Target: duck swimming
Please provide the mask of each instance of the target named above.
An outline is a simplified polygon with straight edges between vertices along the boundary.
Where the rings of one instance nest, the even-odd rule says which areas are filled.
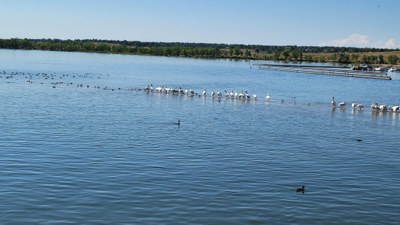
[[[296,192],[300,192],[304,193],[305,189],[305,186],[300,187],[302,188],[298,188],[297,187]]]

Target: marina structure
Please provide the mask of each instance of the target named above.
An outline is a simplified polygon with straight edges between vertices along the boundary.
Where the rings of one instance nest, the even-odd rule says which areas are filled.
[[[254,64],[254,66],[258,66],[259,70],[270,70],[290,72],[311,74],[320,75],[338,76],[360,78],[376,79],[387,80],[393,79],[387,75],[386,71],[380,71],[372,70],[374,71],[355,70],[351,67],[339,66],[334,66],[312,65],[278,64]]]

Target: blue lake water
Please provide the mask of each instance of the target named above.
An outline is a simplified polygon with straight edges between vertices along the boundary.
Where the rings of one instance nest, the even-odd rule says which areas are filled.
[[[396,105],[400,104],[400,80],[395,73],[392,81],[361,79],[261,70],[253,66],[254,61],[235,61],[37,51],[0,50],[0,208],[0,224],[382,224],[398,224],[400,208],[400,188],[399,113],[374,112],[368,107],[374,102]],[[159,85],[202,91],[246,90],[258,96],[258,101],[245,102],[223,98],[176,96],[136,91],[151,83],[155,87]],[[333,95],[337,102],[348,101],[347,108],[332,110],[330,102]],[[363,111],[353,110],[350,105],[353,101],[366,105]],[[307,188],[304,194],[296,193],[295,189],[303,185]],[[272,101],[267,103],[264,99],[269,92]],[[181,119],[181,126],[173,124]]]

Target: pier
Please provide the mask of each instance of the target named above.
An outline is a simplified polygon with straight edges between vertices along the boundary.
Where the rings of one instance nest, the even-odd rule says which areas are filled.
[[[254,66],[258,66],[259,70],[272,70],[279,71],[294,72],[298,73],[299,72],[309,74],[320,75],[339,76],[346,77],[363,78],[372,79],[391,80],[392,78],[388,76],[386,72],[372,71],[364,71],[354,70],[350,67],[340,66],[326,66],[320,65],[322,66],[306,65],[296,65],[290,64],[292,65],[282,64],[254,64]]]

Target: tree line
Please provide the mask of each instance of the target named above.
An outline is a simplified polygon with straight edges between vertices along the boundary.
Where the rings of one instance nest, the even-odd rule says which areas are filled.
[[[41,50],[58,51],[81,52],[107,53],[122,54],[154,55],[161,56],[176,56],[193,57],[216,58],[220,58],[221,56],[219,49],[215,47],[198,45],[200,46],[190,46],[180,47],[177,45],[161,45],[154,44],[148,45],[140,44],[134,45],[133,43],[127,44],[123,41],[84,40],[70,40],[48,39],[0,39],[0,48],[9,49]]]
[[[382,63],[396,64],[400,62],[399,57],[395,54],[384,57],[382,54],[377,56],[371,53],[389,52],[394,50],[387,49],[371,48],[335,47],[327,46],[323,47],[319,46],[283,46],[261,45],[225,44],[201,43],[161,42],[153,42],[106,40],[90,39],[78,40],[42,39],[0,39],[0,48],[9,49],[41,50],[58,51],[81,52],[107,53],[120,54],[152,55],[163,56],[191,57],[212,58],[251,59],[279,60],[294,61],[323,62],[355,63],[376,64],[384,64]]]

